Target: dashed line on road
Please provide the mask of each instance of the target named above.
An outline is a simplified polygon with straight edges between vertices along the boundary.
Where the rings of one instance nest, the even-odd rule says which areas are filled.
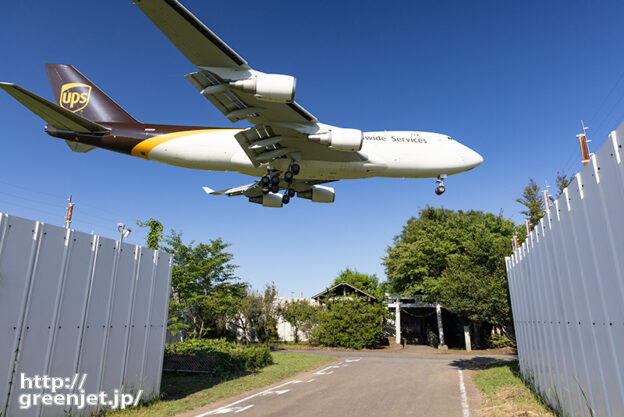
[[[291,391],[291,389],[277,390],[291,384],[298,384],[304,381],[298,380],[292,380],[284,383],[249,396],[213,410],[194,416],[197,417],[203,417],[211,415],[234,413],[240,413],[254,406],[254,404],[251,404],[244,407],[236,405],[257,397],[273,395],[278,396],[285,394]],[[348,366],[348,362],[359,362],[362,358],[356,358],[354,359],[348,359],[343,362],[338,362],[337,364],[326,367],[314,373],[317,375],[328,375],[334,373],[329,369],[339,369],[337,368]],[[315,381],[315,377],[304,382],[308,383]]]
[[[236,405],[249,400],[256,397],[265,395],[269,394],[274,390],[294,383],[298,383],[302,381],[297,380],[293,380],[257,393],[244,398],[229,404],[213,410],[194,416],[197,417],[203,417],[209,415],[221,414],[225,414],[231,412],[240,412],[253,406],[253,405],[248,406],[243,408],[239,407],[234,407]]]
[[[459,376],[459,384],[461,396],[461,401],[462,407],[463,417],[469,417],[470,415],[467,397],[466,391],[463,378],[463,374],[461,369],[458,370]]]

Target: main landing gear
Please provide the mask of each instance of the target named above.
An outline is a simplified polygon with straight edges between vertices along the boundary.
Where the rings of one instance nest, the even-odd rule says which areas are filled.
[[[445,174],[440,174],[437,179],[436,182],[438,185],[436,189],[435,188],[435,193],[438,195],[442,195],[445,191],[445,187],[443,183],[443,182],[447,175]]]
[[[280,178],[279,171],[276,171],[269,169],[266,175],[260,179],[263,194],[274,193],[278,193],[280,189]],[[284,181],[288,184],[286,192],[282,197],[283,204],[288,204],[291,198],[295,196],[295,190],[291,186],[295,176],[300,172],[300,166],[294,160],[289,166],[288,170],[284,174]]]

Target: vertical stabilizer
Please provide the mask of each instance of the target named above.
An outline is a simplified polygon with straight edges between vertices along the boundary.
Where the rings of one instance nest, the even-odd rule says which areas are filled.
[[[138,122],[102,91],[82,74],[71,65],[59,64],[45,64],[46,69],[53,92],[55,100],[60,106],[76,114],[94,122],[108,122],[129,123],[138,124]]]

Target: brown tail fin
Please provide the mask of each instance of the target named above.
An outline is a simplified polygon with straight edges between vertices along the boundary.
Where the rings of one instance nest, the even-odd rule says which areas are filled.
[[[89,120],[96,122],[106,122],[139,123],[101,90],[71,65],[59,64],[45,64],[46,69],[56,102],[62,107]]]

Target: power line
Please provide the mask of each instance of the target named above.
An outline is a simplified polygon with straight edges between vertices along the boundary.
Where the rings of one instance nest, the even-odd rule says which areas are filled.
[[[615,90],[617,86],[624,77],[624,71],[623,71],[615,83],[611,88],[609,92],[605,97],[600,105],[590,120],[595,120],[595,118],[598,114],[601,109],[611,95]]]

